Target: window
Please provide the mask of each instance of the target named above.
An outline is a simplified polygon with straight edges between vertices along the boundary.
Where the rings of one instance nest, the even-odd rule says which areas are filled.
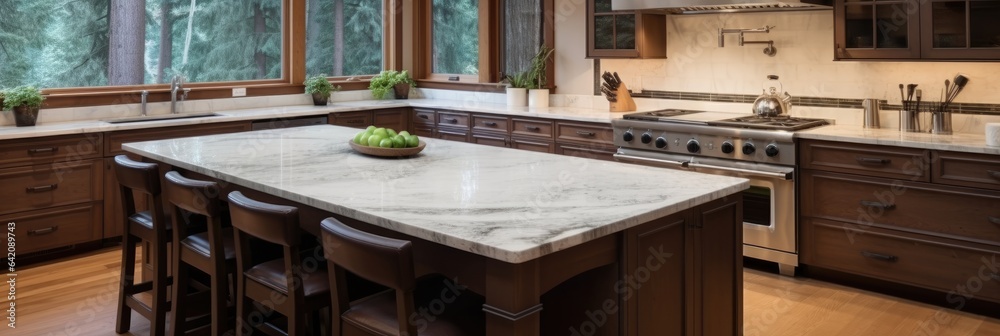
[[[384,67],[383,35],[384,19],[384,0],[307,0],[306,43],[306,70],[309,75],[324,74],[335,77],[378,74]]]
[[[0,1],[0,88],[29,84],[43,88],[121,86],[166,83],[176,74],[185,76],[188,82],[220,82],[277,79],[283,78],[283,0],[34,0],[30,1]]]
[[[480,49],[479,28],[479,0],[433,0],[431,14],[432,38],[432,63],[431,72],[442,74],[477,75],[479,71],[479,55]]]
[[[531,60],[537,52],[543,41],[543,15],[542,2],[538,0],[505,0],[503,4],[503,62],[501,70],[504,74],[516,74],[526,72],[531,66]]]

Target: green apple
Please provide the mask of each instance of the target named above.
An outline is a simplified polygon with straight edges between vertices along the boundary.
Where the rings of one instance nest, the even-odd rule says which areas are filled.
[[[404,130],[404,131],[399,132],[398,135],[400,135],[404,137],[410,136],[410,133],[409,132]]]
[[[382,137],[387,137],[388,135],[388,134],[385,128],[378,128],[373,131],[373,134],[378,135]]]
[[[393,142],[391,139],[387,138],[384,138],[380,141],[379,146],[379,147],[386,148],[392,148],[393,146]]]
[[[378,128],[377,127],[373,125],[366,127],[366,131],[371,132]]]
[[[371,147],[379,147],[380,143],[384,138],[383,137],[376,134],[374,134],[368,138],[367,145]]]
[[[397,134],[396,136],[392,137],[393,147],[394,148],[405,148],[406,146],[405,138],[402,136]]]
[[[418,147],[419,145],[419,140],[418,136],[414,135],[410,135],[412,136],[406,137],[406,146],[409,147]]]
[[[361,140],[364,135],[364,132],[360,132],[354,137],[353,142],[356,144],[361,144]]]
[[[386,131],[389,137],[393,137],[397,135],[396,131],[390,128],[387,128]]]

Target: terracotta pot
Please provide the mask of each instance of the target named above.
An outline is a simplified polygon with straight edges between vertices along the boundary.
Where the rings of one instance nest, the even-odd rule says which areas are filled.
[[[408,99],[408,95],[410,91],[410,85],[407,83],[399,83],[394,86],[393,89],[395,96],[396,99]]]
[[[312,95],[313,101],[315,106],[326,106],[328,103],[329,99],[329,95],[325,95],[318,93],[313,93]]]
[[[21,127],[30,126],[34,126],[37,120],[39,109],[38,107],[30,107],[21,105],[23,106],[17,106],[12,108],[15,118],[16,126]]]

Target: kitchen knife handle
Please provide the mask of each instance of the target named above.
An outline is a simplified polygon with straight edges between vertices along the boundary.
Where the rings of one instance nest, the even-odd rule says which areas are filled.
[[[58,147],[51,147],[47,148],[43,148],[29,149],[28,152],[29,155],[39,154],[46,153],[53,153],[58,151]]]
[[[862,164],[877,165],[885,165],[891,163],[890,159],[879,158],[861,157],[856,157],[857,161]]]
[[[859,202],[863,206],[867,207],[880,208],[884,210],[891,210],[896,206],[893,204],[885,204],[880,202],[866,201],[863,200]]]
[[[536,132],[540,131],[540,127],[534,126],[526,126],[525,129],[529,131],[533,131]]]
[[[596,136],[596,133],[592,132],[584,131],[576,131],[576,134],[581,136],[588,137],[592,137]]]
[[[1000,218],[991,216],[989,216],[988,219],[991,223],[998,225],[1000,225]]]
[[[490,122],[484,121],[483,124],[487,126],[494,127],[498,126],[499,125],[495,122]]]
[[[987,169],[987,174],[993,178],[999,180],[1000,180],[1000,171],[988,170]]]
[[[28,187],[26,188],[26,192],[31,193],[42,192],[54,190],[58,187],[58,184],[52,184],[50,185],[39,186],[33,187]]]
[[[58,230],[58,226],[51,226],[53,227],[43,228],[44,229],[31,230],[27,231],[27,235],[30,236],[44,235],[53,233],[57,231]]]
[[[882,254],[870,252],[868,251],[861,251],[861,255],[868,258],[875,259],[887,262],[896,262],[898,259],[898,257],[891,255]]]

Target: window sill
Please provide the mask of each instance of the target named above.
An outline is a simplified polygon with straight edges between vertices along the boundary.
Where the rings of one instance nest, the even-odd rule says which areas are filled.
[[[419,88],[455,90],[460,91],[490,92],[493,93],[500,93],[505,91],[505,87],[496,83],[479,83],[467,82],[447,81],[423,79],[416,81]]]

